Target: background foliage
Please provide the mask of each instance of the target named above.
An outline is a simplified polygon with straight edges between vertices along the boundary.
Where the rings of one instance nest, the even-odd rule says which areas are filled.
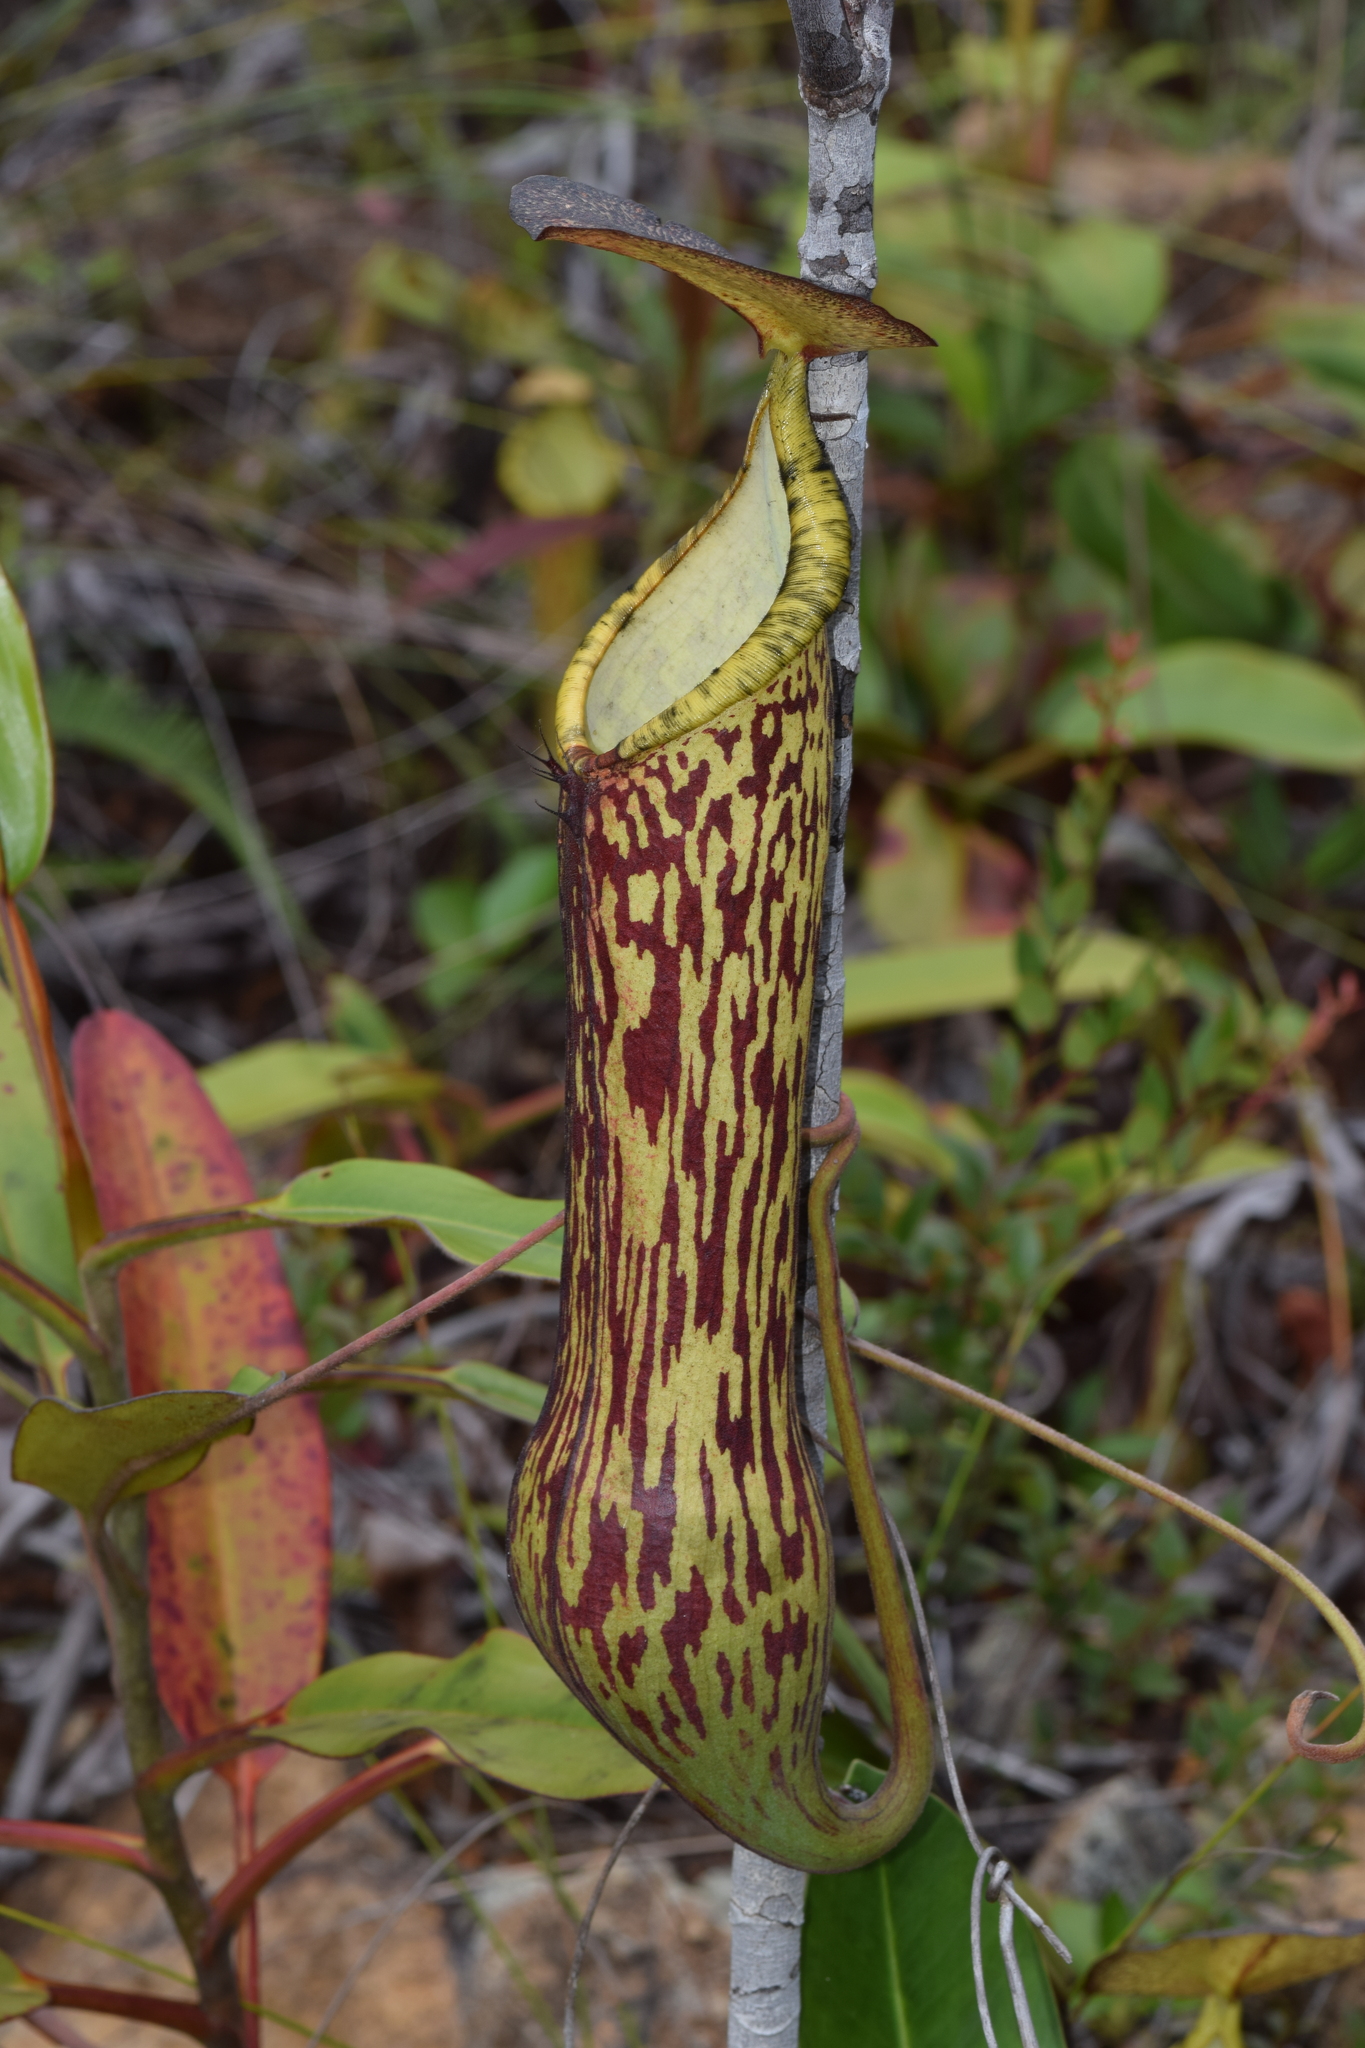
[[[1365,964],[1365,314],[1358,249],[1365,172],[1348,123],[1365,77],[1363,25],[1305,6],[1181,0],[1009,8],[900,7],[875,196],[884,302],[936,335],[936,354],[874,360],[851,874],[849,1066],[866,1145],[845,1183],[841,1242],[864,1333],[1052,1418],[1290,1547],[1350,1610],[1365,1583],[1365,1468],[1352,1433],[1365,1234],[1361,1017],[1342,975]],[[539,170],[610,184],[774,267],[795,268],[806,148],[780,0],[239,5],[48,1],[8,9],[0,36],[0,554],[32,621],[61,759],[56,832],[24,902],[67,1028],[100,1003],[133,1008],[210,1072],[212,1098],[252,1146],[261,1186],[356,1152],[466,1164],[522,1196],[559,1193],[562,976],[543,730],[558,669],[597,610],[729,480],[762,375],[747,329],[684,284],[586,250],[531,246],[505,218],[508,185]],[[1273,1711],[1334,1657],[1249,1569],[1015,1432],[983,1431],[870,1367],[865,1392],[887,1496],[922,1569],[978,1805],[1058,1908],[1083,1963],[1276,1760]],[[338,1641],[451,1654],[508,1604],[495,1538],[524,1417],[437,1423],[420,1405],[345,1387],[324,1403],[346,1519],[333,1608]],[[1220,1856],[1181,1884],[1152,1925],[1164,1935],[1359,1896],[1329,1877],[1340,1839],[1359,1846],[1351,1776],[1295,1765]],[[298,1234],[288,1268],[315,1355],[374,1322],[440,1262],[419,1233]],[[495,1283],[441,1353],[548,1376],[544,1289]],[[877,1670],[859,1626],[867,1591],[835,1481],[847,1623],[830,1744],[877,1752]],[[1109,1886],[1057,1830],[1054,1808],[1120,1776],[1166,1828],[1120,1824]],[[1358,2040],[1358,1999],[1330,1985],[1249,1999],[1248,2040]],[[1076,2040],[1172,2040],[1194,2011],[1126,1994],[1075,2002]],[[373,1527],[379,1483],[409,1548],[383,1565]],[[20,1383],[29,1346],[0,1321]]]

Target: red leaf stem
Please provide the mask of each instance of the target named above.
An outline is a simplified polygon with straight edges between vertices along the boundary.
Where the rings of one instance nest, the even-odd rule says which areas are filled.
[[[186,2000],[171,1999],[99,1985],[89,1985],[49,1979],[39,1979],[46,1985],[52,2007],[110,2014],[178,2031],[202,2042],[209,2040],[209,2021],[200,2007]]]
[[[290,1861],[348,1815],[384,1793],[450,1760],[450,1752],[444,1741],[432,1736],[369,1767],[303,1812],[271,1838],[235,1872],[215,1896],[201,1942],[201,1956],[206,1959],[235,1929],[259,1893]]]
[[[118,1865],[132,1870],[155,1882],[162,1876],[141,1838],[101,1828],[32,1819],[0,1819],[0,1848],[25,1850],[35,1854],[56,1854],[71,1855]]]
[[[136,1782],[138,1791],[170,1792],[200,1771],[214,1769],[245,1751],[271,1742],[275,1739],[261,1721],[239,1723],[168,1752],[142,1773]]]

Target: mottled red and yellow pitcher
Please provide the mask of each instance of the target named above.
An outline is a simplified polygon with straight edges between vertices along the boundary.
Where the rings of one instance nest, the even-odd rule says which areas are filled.
[[[623,1743],[734,1839],[809,1871],[849,1869],[887,1850],[913,1822],[927,1793],[932,1757],[922,1690],[839,1336],[831,1362],[840,1426],[878,1599],[897,1704],[896,1756],[881,1789],[858,1805],[826,1786],[818,1758],[833,1608],[832,1552],[820,1481],[803,1439],[795,1399],[802,1106],[829,824],[833,729],[826,623],[844,590],[850,555],[848,514],[807,410],[806,356],[924,338],[876,308],[738,264],[704,239],[562,180],[529,180],[512,209],[534,231],[596,242],[682,271],[737,306],[781,352],[753,424],[742,469],[725,497],[605,613],[571,664],[558,697],[561,883],[569,982],[569,1149],[564,1300],[555,1381],[514,1483],[509,1548],[515,1593],[533,1638],[574,1691]]]

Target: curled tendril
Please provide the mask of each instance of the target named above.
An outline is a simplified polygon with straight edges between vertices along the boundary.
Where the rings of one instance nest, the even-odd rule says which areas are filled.
[[[1337,1702],[1339,1695],[1326,1690],[1309,1689],[1296,1696],[1287,1712],[1286,1733],[1290,1749],[1297,1757],[1320,1762],[1342,1762],[1355,1760],[1365,1752],[1365,1723],[1357,1736],[1342,1743],[1325,1743],[1313,1741],[1306,1733],[1307,1720],[1314,1704],[1318,1700]]]

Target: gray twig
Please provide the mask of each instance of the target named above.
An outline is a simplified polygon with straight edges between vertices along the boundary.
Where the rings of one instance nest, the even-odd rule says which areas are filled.
[[[7,1819],[30,1819],[38,1810],[52,1755],[82,1675],[86,1659],[100,1627],[99,1603],[93,1587],[86,1586],[77,1594],[64,1619],[55,1644],[36,1682],[37,1702],[4,1792],[3,1813]],[[17,1875],[30,1866],[34,1858],[23,1850],[0,1851],[0,1882]]]
[[[877,281],[872,202],[878,110],[888,83],[892,0],[790,0],[809,132],[808,217],[800,245],[802,277],[832,289],[867,298]],[[853,694],[860,660],[859,595],[867,391],[866,357],[850,354],[812,362],[807,385],[818,436],[839,480],[848,510],[853,541],[850,577],[828,629],[834,679],[834,750],[830,849],[825,875],[808,1066],[805,1120],[811,1127],[830,1122],[838,1112],[842,1060],[844,845],[852,764]],[[797,2048],[800,2026],[800,1952],[804,1877],[737,1847],[734,1856],[729,2048]],[[824,1362],[818,1334],[802,1323],[798,1345],[805,1415],[824,1416]],[[813,1273],[804,1273],[806,1306],[814,1307]],[[824,1151],[811,1148],[810,1172],[818,1170]]]
[[[1347,262],[1365,266],[1365,239],[1334,212],[1321,187],[1341,125],[1340,103],[1347,17],[1346,0],[1320,0],[1318,46],[1313,107],[1308,130],[1294,161],[1290,182],[1290,202],[1302,225],[1316,241]]]
[[[662,1788],[662,1780],[656,1778],[643,1794],[613,1843],[589,1900],[579,1927],[567,1980],[564,2014],[564,2048],[574,2048],[576,2033],[575,2006],[578,1984],[595,1914],[614,1866],[658,1791]]]

